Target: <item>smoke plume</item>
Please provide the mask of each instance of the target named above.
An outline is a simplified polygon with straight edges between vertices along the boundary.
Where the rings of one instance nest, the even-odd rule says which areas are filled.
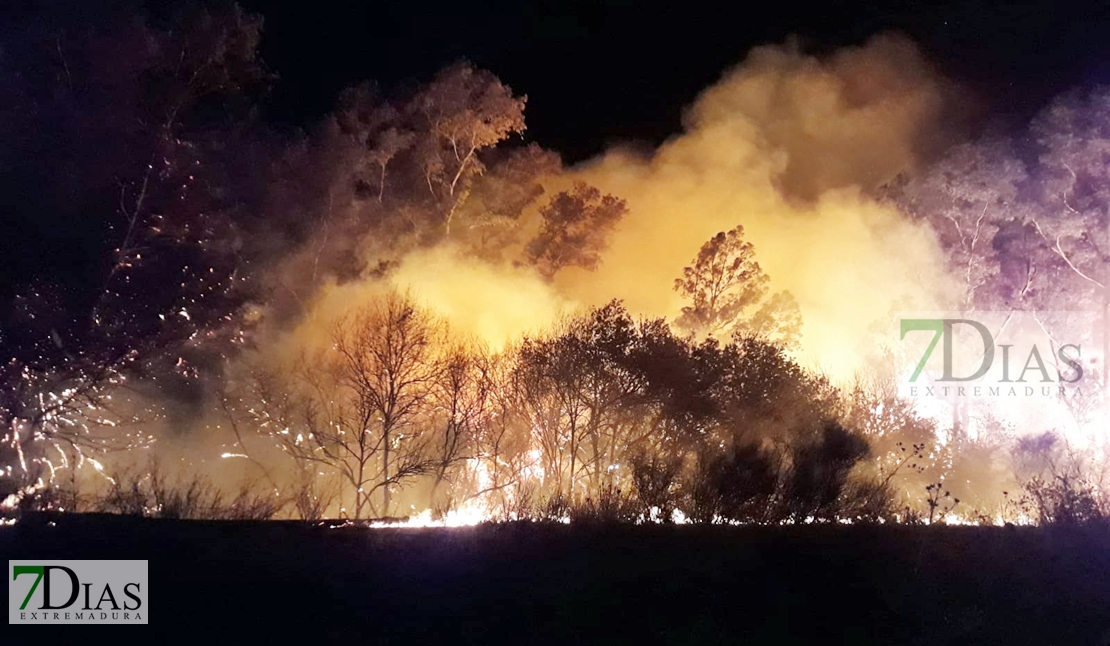
[[[682,303],[670,287],[707,238],[741,224],[775,290],[788,290],[797,298],[804,318],[803,356],[810,364],[844,377],[860,367],[858,349],[865,344],[870,324],[893,309],[936,306],[945,297],[944,262],[931,233],[869,197],[873,190],[899,173],[913,170],[941,142],[951,136],[940,123],[957,98],[948,84],[932,70],[911,41],[889,34],[822,59],[804,54],[793,44],[759,47],[698,97],[685,114],[684,131],[648,155],[618,148],[573,170],[571,176],[629,200],[629,214],[620,225],[601,266],[596,272],[567,270],[558,277],[557,290],[575,300],[593,304],[618,296],[638,314],[674,317]]]

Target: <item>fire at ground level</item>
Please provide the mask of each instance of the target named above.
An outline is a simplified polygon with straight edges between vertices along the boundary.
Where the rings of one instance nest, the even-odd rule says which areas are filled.
[[[151,615],[141,638],[133,628],[97,629],[148,643],[262,643],[271,637],[283,643],[458,644],[688,644],[915,644],[1110,645],[1110,528],[796,525],[792,527],[652,526],[623,527],[520,523],[446,529],[341,529],[284,522],[196,522],[71,515],[0,528],[0,553],[9,559],[149,559]],[[38,643],[55,627],[8,626],[4,644]]]

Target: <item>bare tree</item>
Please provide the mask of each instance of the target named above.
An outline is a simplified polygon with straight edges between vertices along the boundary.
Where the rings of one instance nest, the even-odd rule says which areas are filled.
[[[437,412],[434,431],[435,436],[431,444],[431,456],[435,463],[429,497],[430,505],[433,509],[440,507],[438,498],[443,484],[449,480],[454,469],[473,457],[481,427],[488,422],[493,396],[493,383],[489,372],[489,365],[484,354],[475,348],[456,346],[444,360],[435,388],[434,395]]]
[[[258,406],[253,409],[261,428],[278,442],[280,447],[302,465],[313,463],[335,470],[354,493],[353,516],[361,519],[365,510],[387,517],[393,509],[391,493],[416,477],[435,473],[447,460],[434,444],[437,438],[431,427],[435,418],[434,401],[444,373],[443,353],[446,331],[444,324],[416,306],[409,296],[391,292],[333,326],[331,347],[301,362],[290,378],[272,373],[256,379]],[[372,496],[380,490],[382,496],[376,503]]]
[[[534,471],[539,462],[533,454],[532,429],[524,412],[520,391],[515,382],[515,355],[510,353],[484,357],[483,374],[488,383],[489,397],[485,421],[478,427],[475,439],[473,482],[474,497],[486,497],[491,509],[498,507],[509,516],[509,510],[522,503],[535,483],[530,481],[537,475]]]

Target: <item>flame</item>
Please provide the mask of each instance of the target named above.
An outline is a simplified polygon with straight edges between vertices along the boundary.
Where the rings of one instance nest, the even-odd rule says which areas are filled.
[[[442,518],[433,519],[432,510],[424,510],[404,521],[398,523],[378,522],[371,523],[370,526],[376,528],[414,528],[437,527],[461,527],[472,526],[494,521],[493,517],[489,513],[479,502],[471,502],[459,508],[448,511]]]

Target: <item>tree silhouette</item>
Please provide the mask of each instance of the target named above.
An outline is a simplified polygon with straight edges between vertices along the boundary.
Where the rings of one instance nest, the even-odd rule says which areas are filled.
[[[675,281],[675,290],[693,303],[682,308],[682,315],[676,320],[676,324],[698,335],[711,336],[733,325],[743,312],[760,301],[766,295],[768,279],[755,259],[755,247],[744,239],[744,227],[738,226],[730,231],[718,233],[703,245],[691,265],[683,270],[683,276]]]
[[[578,182],[572,190],[560,192],[541,210],[542,227],[537,235],[526,247],[525,255],[529,262],[535,266],[542,275],[549,278],[565,267],[576,266],[591,270],[597,267],[615,226],[628,211],[625,201],[610,195],[602,195],[598,189]]]
[[[367,509],[382,516],[393,512],[392,491],[421,475],[433,474],[453,461],[457,444],[441,451],[433,424],[445,366],[443,355],[445,332],[443,324],[419,308],[406,296],[392,292],[334,324],[329,348],[301,360],[290,376],[284,367],[254,375],[254,396],[244,402],[256,425],[300,465],[318,464],[337,472],[354,494],[353,515],[358,520]],[[382,496],[376,503],[372,496],[380,490]]]
[[[744,239],[743,226],[738,226],[730,231],[718,233],[703,245],[691,265],[683,269],[683,276],[675,281],[674,289],[690,302],[675,321],[676,326],[698,337],[709,337],[725,334],[737,339],[753,337],[787,348],[797,346],[801,331],[801,313],[795,300],[789,292],[778,292],[768,297],[769,278],[756,261],[754,245]]]
[[[229,351],[244,326],[239,313],[248,291],[236,238],[242,230],[235,208],[251,199],[250,191],[226,168],[237,160],[235,140],[251,90],[263,88],[270,77],[257,55],[262,18],[233,6],[223,10],[189,9],[164,22],[108,11],[101,25],[72,24],[73,16],[52,14],[16,26],[0,65],[0,91],[7,97],[0,111],[0,187],[9,198],[8,244],[0,258],[0,347],[0,446],[0,498],[19,487],[49,480],[54,468],[45,451],[69,454],[81,463],[86,450],[129,447],[150,437],[127,421],[125,381],[166,390],[195,381],[197,365]]]

